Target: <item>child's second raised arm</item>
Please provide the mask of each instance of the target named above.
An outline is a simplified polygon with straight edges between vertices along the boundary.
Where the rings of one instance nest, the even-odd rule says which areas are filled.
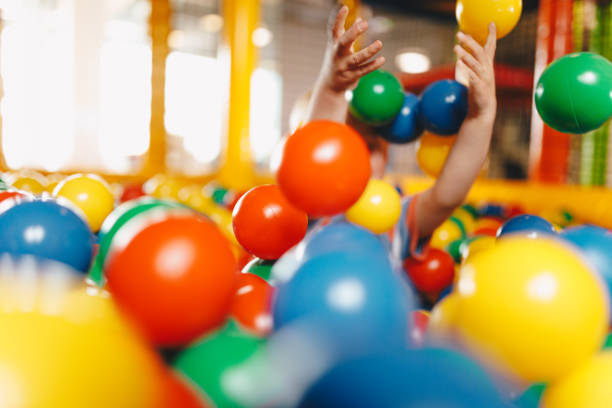
[[[459,132],[455,143],[440,175],[433,187],[419,195],[416,203],[415,216],[419,237],[427,237],[462,204],[485,162],[489,149],[497,107],[495,85],[494,62],[496,46],[496,27],[492,23],[489,28],[489,36],[486,44],[483,48],[471,37],[460,32],[457,36],[459,43],[455,48],[458,59],[458,70],[464,72],[469,79],[469,107],[468,114]]]
[[[382,48],[382,43],[377,40],[361,51],[353,52],[353,46],[358,37],[367,31],[368,25],[366,21],[358,18],[350,28],[345,31],[345,24],[349,11],[348,6],[343,6],[339,11],[330,27],[330,38],[322,68],[318,79],[313,90],[305,122],[316,120],[329,120],[345,123],[348,107],[345,95],[346,91],[355,87],[361,77],[381,67],[385,61],[384,57],[373,58]]]

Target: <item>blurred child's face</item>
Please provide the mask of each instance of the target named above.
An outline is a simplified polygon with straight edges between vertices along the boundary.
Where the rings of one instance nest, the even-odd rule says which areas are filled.
[[[359,122],[349,117],[347,121],[350,126],[360,133],[367,145],[370,152],[370,158],[372,170],[372,178],[379,179],[383,178],[386,172],[386,168],[388,163],[388,143],[377,134],[374,128]]]

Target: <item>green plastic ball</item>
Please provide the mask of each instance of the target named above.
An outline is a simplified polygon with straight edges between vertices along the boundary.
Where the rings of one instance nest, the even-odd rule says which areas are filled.
[[[255,275],[263,279],[268,282],[270,282],[272,266],[274,265],[275,261],[264,260],[262,259],[256,258],[252,260],[243,268],[242,273],[250,273]]]
[[[204,338],[181,353],[174,364],[174,368],[184,375],[204,392],[217,407],[226,407],[230,408],[247,406],[242,402],[245,392],[240,383],[230,380],[233,372],[247,364],[249,360],[261,352],[265,343],[263,339],[247,334],[242,330],[231,320],[224,328]]]
[[[602,56],[592,53],[581,52],[567,55],[552,63],[543,73],[537,85],[535,92],[535,102],[537,110],[545,123],[552,128],[564,133],[583,134],[601,127],[612,115],[612,63]]]
[[[404,93],[402,85],[394,75],[386,71],[377,70],[361,78],[356,88],[353,92],[350,107],[350,111],[352,115],[361,121],[370,125],[378,126],[390,123],[398,114],[403,106],[404,98]]]

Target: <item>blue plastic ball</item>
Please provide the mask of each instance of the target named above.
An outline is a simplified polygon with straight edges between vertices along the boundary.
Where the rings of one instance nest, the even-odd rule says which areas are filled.
[[[502,218],[502,219],[506,217],[506,210],[504,206],[493,204],[488,204],[479,208],[479,215],[483,217],[493,217]]]
[[[404,100],[402,108],[390,126],[389,126],[382,131],[382,137],[391,143],[402,144],[408,143],[414,141],[420,137],[423,131],[423,127],[419,119],[419,111],[420,101],[418,97],[411,93],[405,93]]]
[[[525,235],[531,238],[535,238],[545,235],[553,236],[556,235],[556,231],[553,225],[542,217],[527,214],[516,216],[505,222],[500,228],[497,233],[497,237],[502,237],[514,234],[518,234]]]
[[[337,217],[327,225],[318,226],[314,229],[305,237],[303,259],[305,261],[320,255],[336,252],[376,255],[384,258],[388,258],[388,249],[385,242],[380,236],[376,235],[364,228],[346,221],[343,217]]]
[[[577,247],[591,265],[599,274],[605,283],[609,294],[612,298],[612,233],[608,230],[597,226],[589,225],[574,227],[566,229],[561,233],[561,237]]]
[[[68,265],[80,272],[86,273],[91,261],[93,252],[94,236],[85,221],[69,208],[53,200],[35,200],[18,202],[0,214],[0,252],[18,256],[23,255],[33,255],[40,258],[58,261]]]
[[[375,343],[405,345],[408,341],[408,331],[409,313],[413,308],[413,296],[402,276],[395,273],[390,266],[381,261],[379,257],[370,255],[366,252],[361,254],[353,253],[335,252],[317,256],[305,262],[297,271],[291,280],[277,287],[273,307],[273,318],[275,329],[280,329],[295,323],[307,322],[324,331],[323,335],[331,342],[340,341],[345,347],[357,350],[368,349],[367,345]]]
[[[300,408],[355,407],[377,407],[394,408],[417,407],[436,407],[469,408],[478,407],[497,408],[506,406],[486,372],[475,363],[466,357],[450,350],[434,349],[422,349],[395,353],[373,354],[341,362],[329,370],[314,383],[304,395],[299,405]]]
[[[458,82],[453,80],[441,80],[434,83],[427,87],[421,96],[420,109],[420,118],[426,129],[431,132],[440,135],[453,135],[458,132],[468,112],[468,91],[466,87]]]

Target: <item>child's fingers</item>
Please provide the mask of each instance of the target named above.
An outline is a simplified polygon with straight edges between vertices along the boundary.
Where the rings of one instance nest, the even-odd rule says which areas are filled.
[[[386,60],[385,57],[379,57],[374,60],[367,63],[353,70],[352,73],[356,75],[356,79],[360,78],[376,70],[383,66]]]
[[[497,41],[497,34],[496,27],[495,23],[489,23],[489,33],[484,49],[486,53],[490,58],[492,60],[494,60],[496,51]]]
[[[348,60],[348,67],[352,69],[360,66],[368,61],[382,49],[382,41],[377,40],[366,48],[358,52],[353,54],[347,58]]]
[[[464,72],[467,74],[470,85],[470,86],[475,85],[478,81],[479,78],[477,74],[461,59],[456,62],[460,71]]]
[[[461,32],[458,32],[457,37],[460,45],[474,56],[477,60],[481,62],[481,63],[485,61],[486,54],[482,46],[477,42],[472,37]]]
[[[368,25],[366,21],[361,19],[357,19],[353,25],[340,37],[339,42],[339,51],[340,55],[346,55],[351,52],[351,48],[353,44],[360,35],[367,31]]]
[[[332,26],[332,35],[335,40],[339,39],[345,32],[345,25],[346,19],[349,13],[349,8],[345,5],[340,8],[340,9],[336,15],[334,22]]]
[[[479,75],[483,75],[483,67],[476,59],[476,58],[459,45],[456,45],[454,50],[459,59],[464,65],[468,66],[471,70]]]

